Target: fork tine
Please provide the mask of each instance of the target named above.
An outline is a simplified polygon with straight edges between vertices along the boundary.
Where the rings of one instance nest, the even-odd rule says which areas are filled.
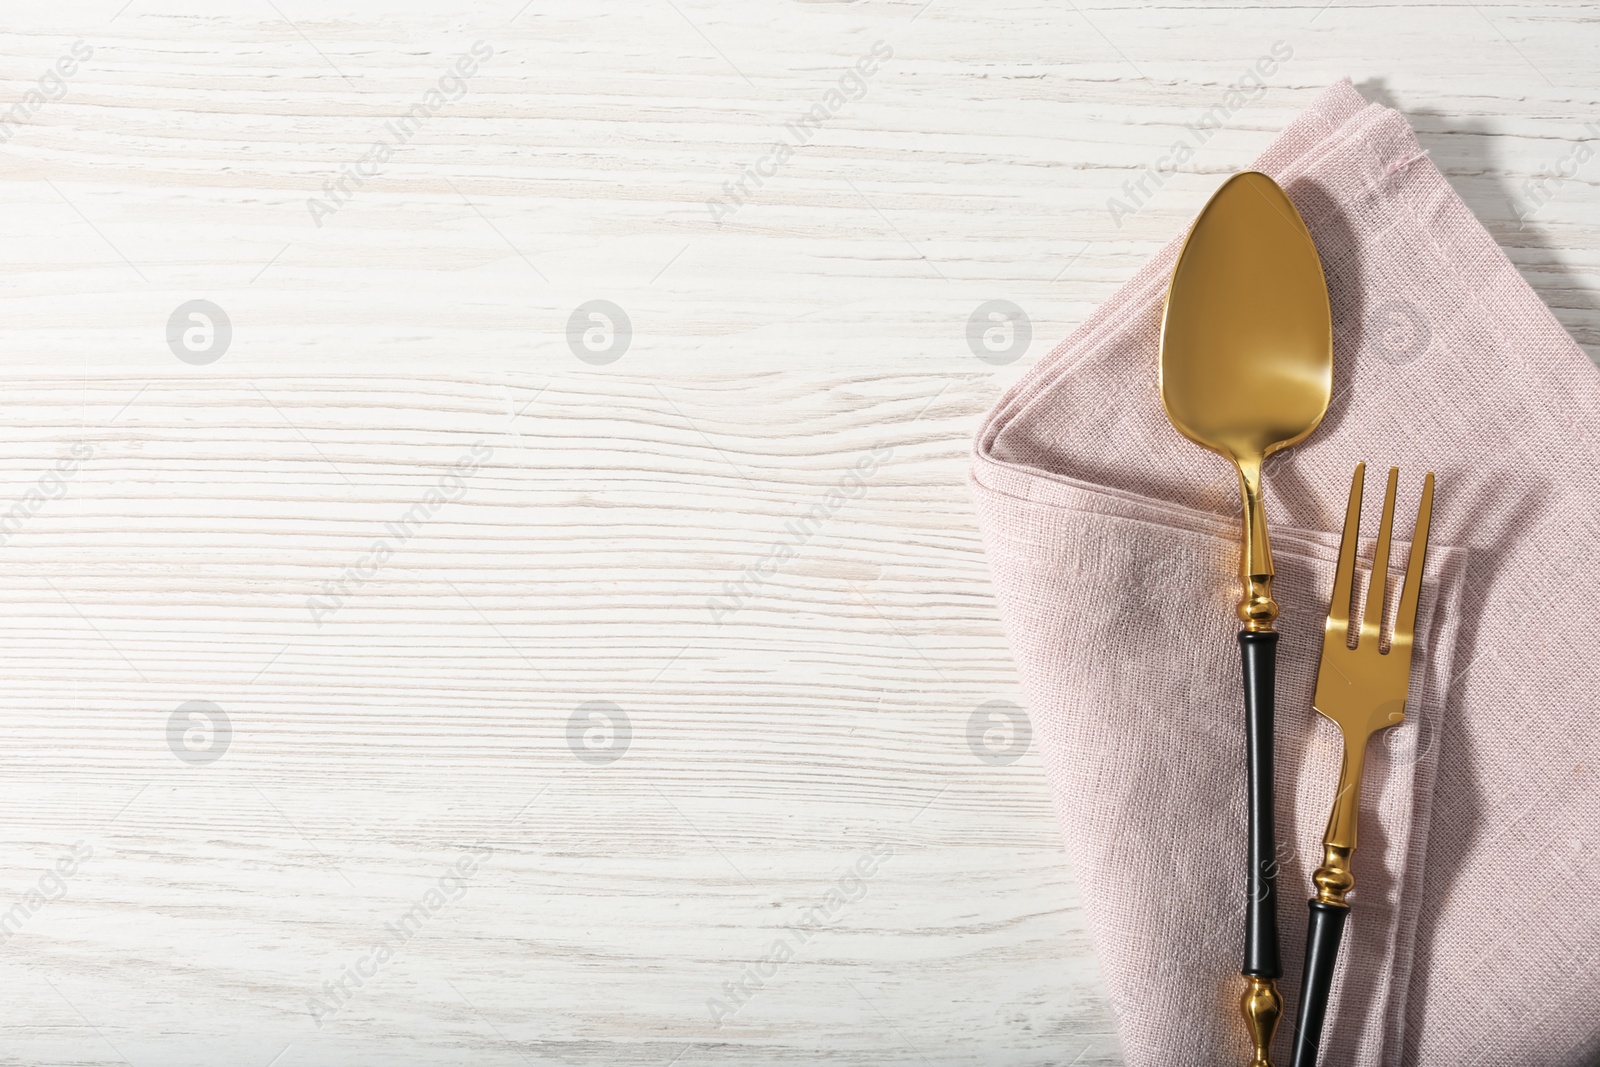
[[[1420,502],[1401,596],[1395,620],[1392,647],[1412,642],[1429,535],[1434,484],[1434,474],[1427,472]]]
[[[1372,640],[1376,644],[1379,640],[1386,597],[1388,564],[1399,469],[1391,466],[1388,477],[1373,565],[1369,581],[1363,618],[1358,643]]]
[[[1341,644],[1348,642],[1355,558],[1359,537],[1365,463],[1361,462],[1356,465],[1352,481],[1328,614],[1326,628],[1327,633],[1336,633]]]

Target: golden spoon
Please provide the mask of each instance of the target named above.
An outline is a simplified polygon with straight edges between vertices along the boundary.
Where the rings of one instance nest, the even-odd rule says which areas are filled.
[[[1275,980],[1282,974],[1276,917],[1273,811],[1273,731],[1277,604],[1272,595],[1273,569],[1261,494],[1263,461],[1270,453],[1303,440],[1321,421],[1330,403],[1333,355],[1329,300],[1318,254],[1304,222],[1283,190],[1266,175],[1248,171],[1234,175],[1214,194],[1194,224],[1176,263],[1167,295],[1160,352],[1160,395],[1169,420],[1182,435],[1231,461],[1237,471],[1243,507],[1242,595],[1238,607],[1246,709],[1249,874],[1243,973],[1248,983],[1241,1003],[1254,1052],[1250,1067],[1270,1067],[1270,1044],[1283,1011]]]

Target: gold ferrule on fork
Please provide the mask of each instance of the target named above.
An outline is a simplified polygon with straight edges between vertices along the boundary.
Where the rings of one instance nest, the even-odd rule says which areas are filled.
[[[1345,898],[1353,886],[1354,880],[1351,863],[1354,848],[1332,844],[1325,841],[1323,860],[1313,875],[1313,882],[1316,887],[1315,901],[1333,906],[1348,907]]]
[[[1358,739],[1345,738],[1338,789],[1325,834],[1323,858],[1312,879],[1316,889],[1315,899],[1326,904],[1342,907],[1347,906],[1345,898],[1355,882],[1351,860],[1356,846],[1364,749],[1367,738],[1363,736]]]

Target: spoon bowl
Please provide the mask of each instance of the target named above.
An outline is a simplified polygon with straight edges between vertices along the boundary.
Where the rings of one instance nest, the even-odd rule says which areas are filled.
[[[1248,170],[1231,177],[1210,200],[1194,224],[1174,268],[1165,306],[1159,366],[1161,400],[1172,424],[1183,436],[1231,461],[1238,470],[1245,523],[1241,576],[1246,589],[1239,612],[1247,628],[1269,630],[1277,609],[1270,596],[1271,560],[1261,502],[1261,464],[1270,453],[1303,440],[1323,419],[1331,398],[1333,355],[1330,306],[1320,261],[1311,236],[1292,201],[1270,177]]]

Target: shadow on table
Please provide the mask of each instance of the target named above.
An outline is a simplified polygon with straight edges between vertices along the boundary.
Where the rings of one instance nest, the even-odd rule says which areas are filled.
[[[1591,360],[1600,363],[1600,292],[1593,287],[1585,272],[1563,261],[1563,250],[1549,239],[1544,225],[1537,218],[1521,219],[1515,204],[1529,205],[1528,194],[1516,187],[1499,158],[1500,141],[1483,119],[1454,116],[1427,109],[1404,108],[1395,100],[1382,79],[1369,79],[1356,86],[1366,99],[1397,110],[1405,116],[1420,143],[1460,197],[1506,253],[1524,279],[1552,311],[1566,312],[1563,323]],[[1555,192],[1554,197],[1581,196],[1588,187],[1575,183]]]

